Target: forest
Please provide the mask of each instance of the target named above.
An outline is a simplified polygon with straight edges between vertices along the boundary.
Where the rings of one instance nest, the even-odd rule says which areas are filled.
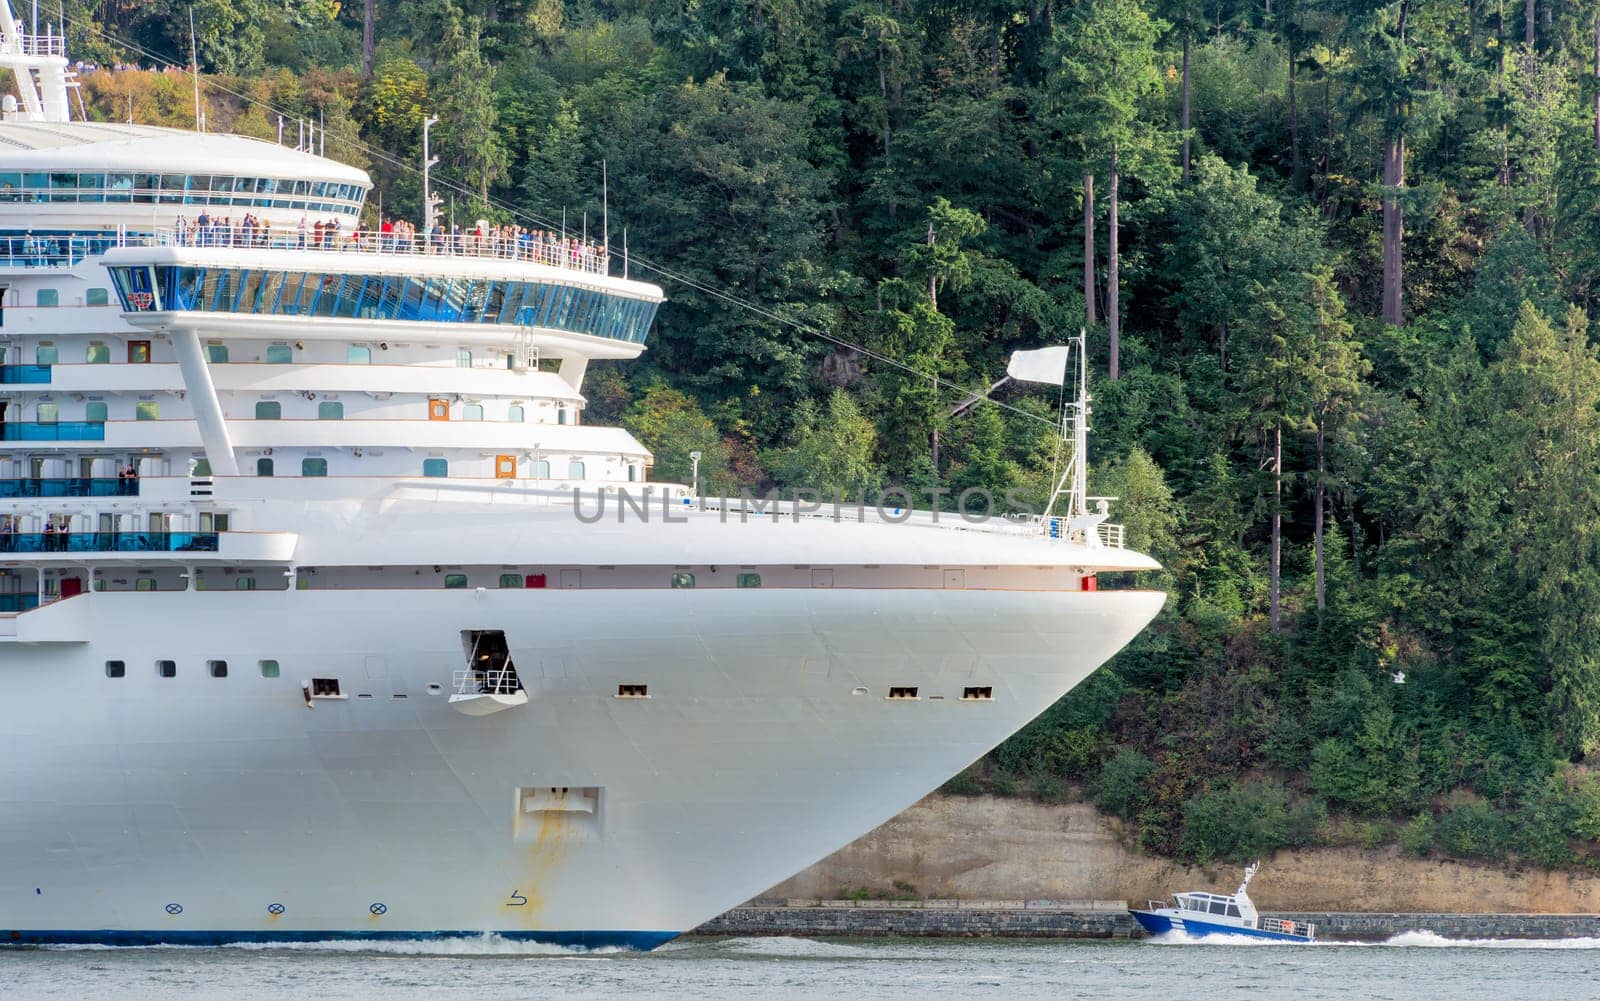
[[[293,142],[313,123],[327,154],[368,169],[378,184],[370,211],[421,222],[422,120],[430,115],[442,214],[597,234],[670,297],[641,362],[593,366],[586,385],[591,422],[623,423],[656,453],[653,479],[687,482],[691,449],[712,489],[983,487],[1041,504],[1056,457],[1054,388],[998,382],[1009,354],[1089,330],[1094,391],[1093,491],[1118,497],[1114,518],[1167,568],[1142,583],[1172,596],[1153,628],[1071,695],[946,787],[948,792],[1092,798],[1146,851],[1200,861],[1238,859],[1285,846],[1352,844],[1513,865],[1600,866],[1600,677],[1600,359],[1589,323],[1600,302],[1600,7],[1542,0],[564,0],[70,0],[41,7],[40,20],[64,23],[91,118],[194,127],[190,13],[208,126]]]

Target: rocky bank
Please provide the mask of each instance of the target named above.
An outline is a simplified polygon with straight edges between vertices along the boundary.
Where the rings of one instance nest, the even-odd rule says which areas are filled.
[[[1141,902],[1191,887],[1231,892],[1241,874],[1235,865],[1192,866],[1143,855],[1127,847],[1118,822],[1085,803],[1045,804],[1014,798],[934,796],[926,799],[869,834],[762,895],[768,897],[836,898],[865,890],[872,895],[1002,900],[1042,899],[1065,900],[1122,899]],[[1264,911],[1310,911],[1600,913],[1600,876],[1529,868],[1511,871],[1447,860],[1412,858],[1391,847],[1369,850],[1347,847],[1278,852],[1251,885],[1252,897]]]

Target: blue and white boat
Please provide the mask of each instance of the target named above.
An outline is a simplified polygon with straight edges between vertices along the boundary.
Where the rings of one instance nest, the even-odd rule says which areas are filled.
[[[1172,906],[1163,901],[1150,901],[1146,910],[1130,909],[1130,915],[1149,933],[1154,935],[1177,931],[1195,937],[1218,936],[1241,937],[1310,944],[1315,938],[1315,924],[1280,918],[1264,918],[1259,915],[1247,892],[1248,883],[1259,869],[1258,862],[1246,867],[1243,880],[1233,895],[1229,896],[1200,891],[1174,894]]]

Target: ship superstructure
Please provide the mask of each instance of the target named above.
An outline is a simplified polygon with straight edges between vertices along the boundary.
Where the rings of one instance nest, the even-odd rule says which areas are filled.
[[[360,229],[370,178],[312,153],[242,137],[70,120],[60,40],[26,35],[0,3],[0,64],[16,69],[22,92],[0,121],[0,851],[0,941],[210,942],[493,932],[556,942],[651,946],[768,887],[909,806],[1043,710],[1131,639],[1161,608],[1161,593],[1095,589],[1097,574],[1154,568],[1078,497],[1076,517],[974,525],[950,516],[701,502],[681,485],[648,483],[652,455],[624,430],[585,424],[582,387],[588,361],[639,356],[663,291],[616,275],[605,250],[558,234],[491,229],[412,235]]]

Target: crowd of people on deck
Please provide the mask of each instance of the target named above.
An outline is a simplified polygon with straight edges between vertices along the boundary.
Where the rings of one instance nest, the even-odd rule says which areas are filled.
[[[377,231],[354,229],[344,234],[342,221],[337,218],[309,222],[303,215],[292,230],[274,229],[270,221],[247,212],[236,224],[231,216],[213,216],[203,210],[194,221],[178,215],[174,230],[177,245],[255,248],[274,247],[327,250],[353,250],[491,257],[518,260],[601,273],[608,270],[609,256],[604,245],[552,231],[513,225],[493,225],[481,219],[468,229],[438,224],[420,237],[416,226],[401,219],[385,218]]]

